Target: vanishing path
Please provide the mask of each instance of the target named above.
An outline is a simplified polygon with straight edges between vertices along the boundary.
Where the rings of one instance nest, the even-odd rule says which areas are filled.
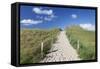
[[[80,60],[80,58],[79,58],[77,53],[75,49],[71,46],[65,33],[65,31],[61,31],[57,38],[58,38],[55,44],[53,44],[52,49],[51,47],[50,53],[46,55],[46,57],[40,62],[56,62],[59,61],[57,62],[62,61],[67,61]]]

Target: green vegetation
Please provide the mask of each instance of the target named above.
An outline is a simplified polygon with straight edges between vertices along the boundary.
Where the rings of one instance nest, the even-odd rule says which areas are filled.
[[[78,26],[74,26],[67,28],[67,31],[66,29],[67,33],[66,33],[69,39],[69,40],[72,45],[77,51],[79,53],[79,57],[84,60],[88,60],[95,59],[95,32],[93,31],[87,31]],[[79,50],[77,50],[77,42],[79,39]]]
[[[32,29],[22,29],[20,35],[21,39],[20,37],[20,44],[21,42],[20,47],[20,64],[33,63],[39,63],[41,60],[42,59],[44,58],[41,58],[41,42],[45,43],[44,44],[44,45],[43,48],[44,46],[43,53],[44,51],[43,55],[45,56],[48,52],[48,51],[51,47],[52,43],[54,43],[56,40],[57,35],[58,35],[60,30],[58,29],[46,30]]]

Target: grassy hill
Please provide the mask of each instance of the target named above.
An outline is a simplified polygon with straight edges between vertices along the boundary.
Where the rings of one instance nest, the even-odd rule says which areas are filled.
[[[72,45],[76,50],[77,48],[77,42],[79,39],[79,48],[80,46],[79,50],[76,51],[79,53],[79,57],[82,59],[87,60],[95,59],[95,32],[93,31],[89,31],[85,30],[78,26],[73,26],[66,29],[66,35],[68,35],[69,40]]]
[[[41,60],[42,59],[44,58],[41,58],[41,42],[44,42],[44,46],[43,49],[44,47],[43,53],[44,51],[44,57],[48,52],[48,51],[51,47],[52,43],[51,45],[51,42],[55,42],[57,35],[58,34],[60,30],[58,29],[47,30],[33,29],[22,29],[20,35],[21,36],[20,41],[21,45],[20,43],[20,62],[21,64],[32,63],[39,63]]]

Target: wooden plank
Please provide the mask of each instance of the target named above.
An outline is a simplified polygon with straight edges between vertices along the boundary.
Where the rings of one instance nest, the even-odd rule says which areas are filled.
[[[41,42],[41,58],[43,58],[43,42]]]

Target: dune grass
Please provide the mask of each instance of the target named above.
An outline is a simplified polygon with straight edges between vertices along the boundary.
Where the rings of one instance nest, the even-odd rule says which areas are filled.
[[[72,45],[77,51],[79,55],[80,58],[84,60],[90,60],[95,59],[95,32],[93,31],[87,31],[78,26],[73,26],[66,29],[66,35],[68,36],[69,40]],[[79,50],[77,50],[77,42],[79,39]]]
[[[44,47],[43,53],[44,51],[44,55],[45,57],[46,53],[48,53],[48,51],[51,47],[52,44],[51,43],[53,38],[53,44],[56,40],[57,34],[59,33],[59,29],[46,30],[34,29],[22,29],[20,35],[21,39],[20,37],[20,64],[35,63],[39,63],[41,60],[42,59],[44,58],[41,58],[41,42],[44,42],[44,46],[43,49]]]

